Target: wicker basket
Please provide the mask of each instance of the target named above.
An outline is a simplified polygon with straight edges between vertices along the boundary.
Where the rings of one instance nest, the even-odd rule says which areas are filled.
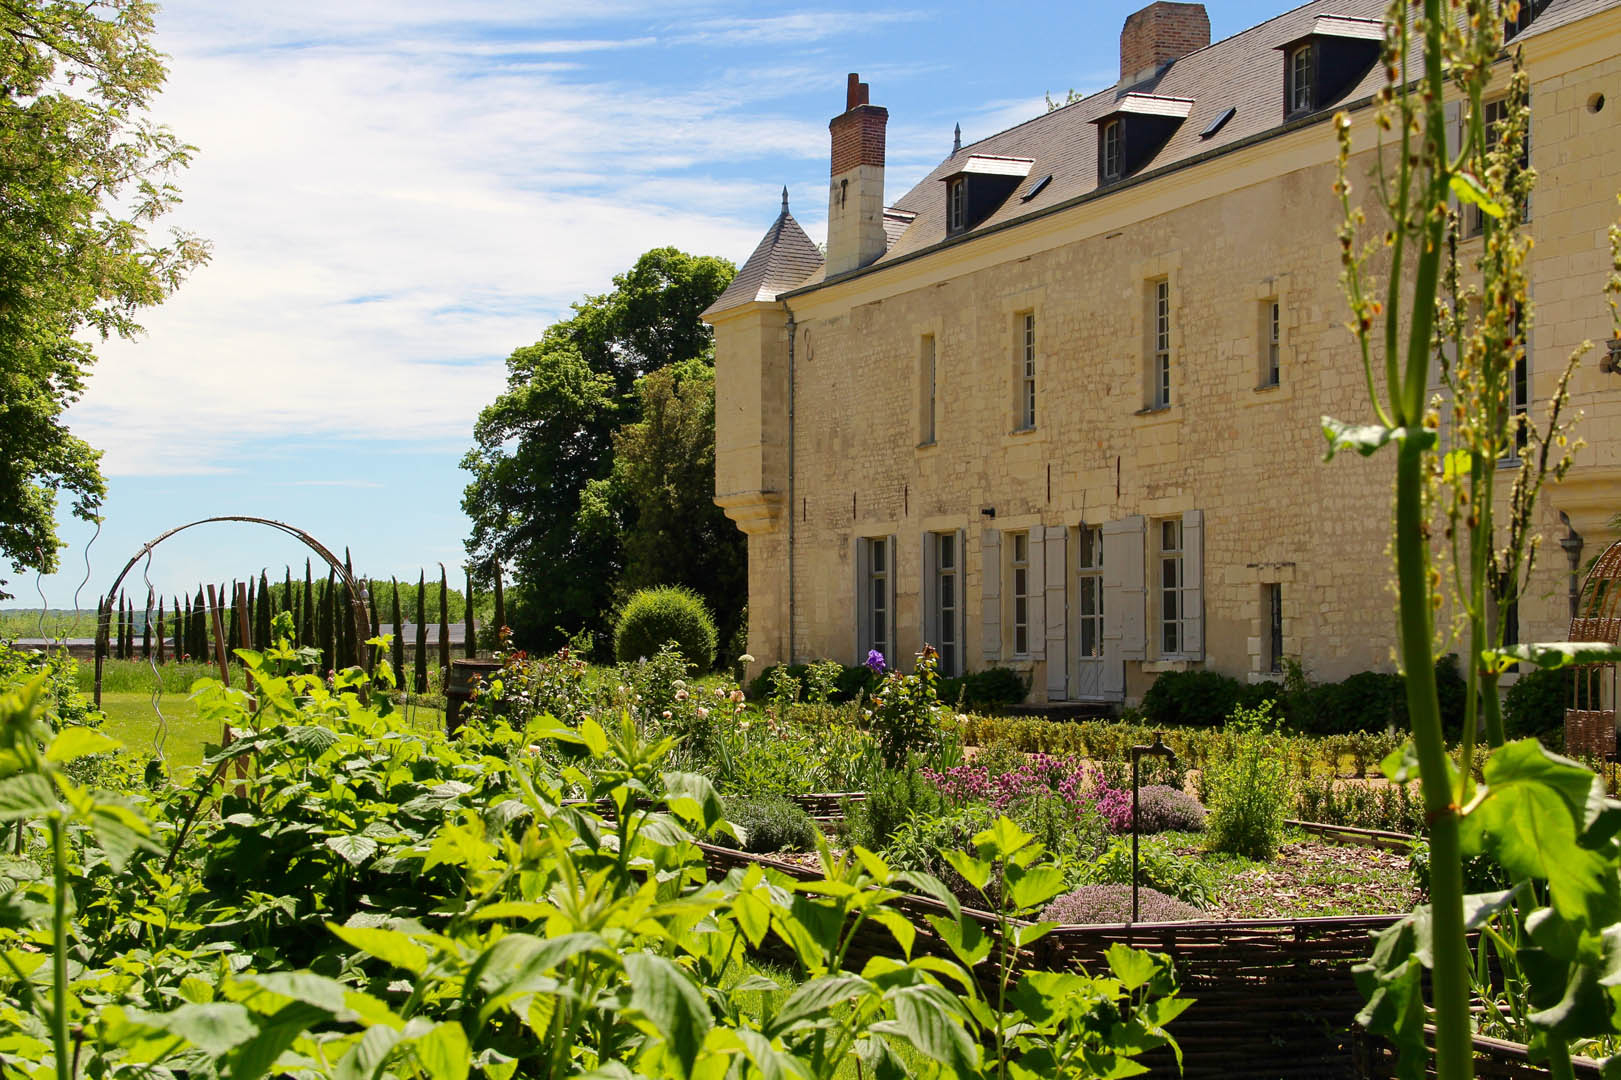
[[[1571,620],[1570,641],[1591,642],[1621,643],[1621,617],[1578,617]]]
[[[1616,750],[1616,713],[1614,709],[1573,709],[1566,709],[1564,751],[1567,755],[1605,758],[1614,757]]]

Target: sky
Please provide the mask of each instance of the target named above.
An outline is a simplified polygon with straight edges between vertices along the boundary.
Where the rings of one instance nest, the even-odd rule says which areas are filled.
[[[742,263],[776,216],[785,185],[794,215],[816,241],[825,236],[830,117],[843,109],[846,72],[857,71],[889,114],[885,192],[892,203],[951,151],[954,124],[970,143],[1045,111],[1045,95],[1100,91],[1117,80],[1119,29],[1136,2],[812,6],[640,0],[594,0],[590,4],[488,0],[279,0],[275,3],[172,0],[158,13],[156,45],[170,57],[168,82],[151,115],[198,149],[192,166],[178,177],[185,203],[166,222],[209,239],[213,258],[161,307],[145,311],[139,339],[103,343],[86,393],[67,415],[72,431],[102,450],[108,490],[100,533],[62,514],[62,570],[44,578],[4,571],[15,606],[90,607],[125,562],[158,533],[206,516],[244,514],[290,521],[335,549],[350,548],[357,573],[407,578],[442,561],[457,578],[469,525],[459,506],[468,475],[458,467],[479,411],[505,388],[505,358],[653,247],[669,245]],[[124,588],[168,594],[294,564],[309,554],[298,542],[258,526],[205,524],[163,543]],[[1216,40],[1275,15],[1290,5],[1217,0],[1207,4]]]

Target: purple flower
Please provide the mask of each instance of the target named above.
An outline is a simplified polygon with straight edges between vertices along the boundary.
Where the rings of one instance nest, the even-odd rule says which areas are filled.
[[[886,670],[886,664],[884,656],[879,650],[874,649],[869,652],[864,664],[876,674],[882,675]]]

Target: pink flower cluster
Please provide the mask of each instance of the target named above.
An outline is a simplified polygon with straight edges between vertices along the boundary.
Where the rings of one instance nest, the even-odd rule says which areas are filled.
[[[926,770],[924,774],[948,801],[956,803],[985,802],[994,812],[1001,812],[1020,799],[1035,793],[1056,793],[1074,806],[1078,813],[1094,800],[1095,794],[1087,789],[1087,770],[1082,760],[1039,754],[1032,756],[1022,765],[1008,772],[992,775],[984,766],[968,763],[940,771]]]
[[[1124,833],[1131,831],[1132,811],[1132,797],[1130,791],[1116,788],[1100,783],[1094,791],[1097,807],[1113,833]]]

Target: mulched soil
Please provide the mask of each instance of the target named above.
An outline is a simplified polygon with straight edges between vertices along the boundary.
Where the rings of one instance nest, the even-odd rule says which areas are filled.
[[[1273,861],[1263,864],[1238,859],[1219,867],[1223,879],[1210,914],[1217,918],[1264,918],[1393,913],[1408,911],[1427,899],[1413,884],[1406,854],[1377,848],[1313,841],[1283,843]],[[1189,848],[1185,853],[1196,854],[1198,848]]]

